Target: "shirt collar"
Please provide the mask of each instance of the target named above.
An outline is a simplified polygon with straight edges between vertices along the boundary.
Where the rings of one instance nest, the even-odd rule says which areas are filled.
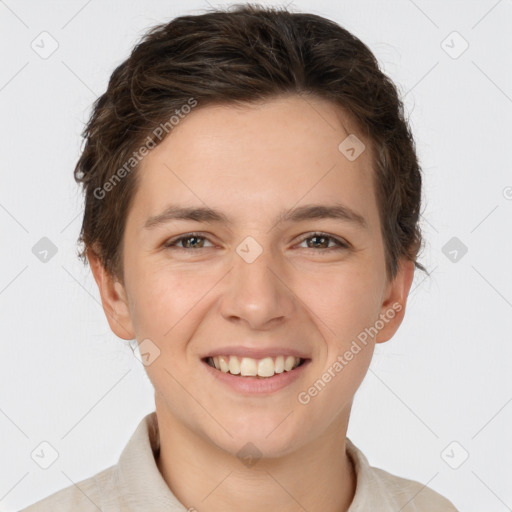
[[[117,467],[117,476],[120,487],[120,492],[129,510],[133,512],[146,512],[150,502],[152,511],[156,512],[185,511],[186,509],[173,494],[159,471],[156,461],[159,455],[160,448],[159,431],[156,410],[142,419],[121,455]],[[378,510],[382,512],[395,512],[397,502],[391,497],[382,480],[377,477],[364,454],[352,443],[350,439],[346,437],[346,450],[353,463],[356,476],[356,488],[353,500],[347,512],[360,512],[368,510]]]
[[[128,443],[121,454],[117,468],[120,492],[124,499],[128,508],[132,512],[147,512],[149,503],[153,512],[170,512],[186,510],[174,495],[163,478],[156,463],[160,450],[159,431],[156,412],[155,410],[142,419]]]

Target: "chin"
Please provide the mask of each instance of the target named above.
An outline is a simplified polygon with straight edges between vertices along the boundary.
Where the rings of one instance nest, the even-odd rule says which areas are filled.
[[[220,448],[237,457],[241,456],[244,452],[253,450],[265,458],[278,458],[289,454],[307,441],[303,438],[304,426],[297,425],[293,414],[290,409],[286,414],[278,413],[272,414],[263,419],[261,414],[256,413],[231,419],[223,418],[222,423],[232,436],[222,435],[222,439],[218,439]]]

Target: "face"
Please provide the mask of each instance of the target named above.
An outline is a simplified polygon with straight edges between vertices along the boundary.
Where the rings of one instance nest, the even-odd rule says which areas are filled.
[[[352,162],[337,148],[352,131],[351,125],[328,101],[291,96],[248,107],[210,106],[191,112],[141,163],[138,188],[127,218],[122,245],[124,285],[111,281],[97,262],[91,262],[111,327],[118,336],[151,346],[147,373],[154,386],[158,416],[233,455],[249,440],[269,457],[280,456],[345,430],[353,397],[368,369],[375,343],[388,340],[400,325],[413,272],[412,264],[401,266],[398,276],[391,283],[386,280],[384,249],[371,166],[370,142],[357,134],[367,148]],[[205,209],[186,218],[176,218],[177,208]],[[363,341],[365,331],[377,325],[378,334]],[[239,371],[237,362],[242,364],[242,373],[258,373],[269,376],[230,375]],[[221,369],[210,366],[212,356],[226,356],[215,360]],[[290,365],[301,364],[294,369],[281,369],[287,358]],[[337,215],[331,216],[328,209],[338,207]]]

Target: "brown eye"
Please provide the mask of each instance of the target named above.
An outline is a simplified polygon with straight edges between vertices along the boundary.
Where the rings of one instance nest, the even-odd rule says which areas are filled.
[[[312,249],[319,249],[330,250],[345,249],[349,246],[344,242],[336,238],[325,233],[317,232],[319,233],[312,233],[307,237],[303,239],[301,243],[307,242],[308,247],[305,248]],[[329,247],[329,243],[334,243],[334,246]],[[310,243],[307,241],[313,241]]]
[[[324,251],[346,249],[350,248],[348,244],[337,238],[322,232],[315,232],[317,233],[312,233],[307,237],[303,238],[300,243],[307,242],[307,249],[322,249]],[[172,239],[165,243],[164,247],[167,248],[188,251],[209,248],[203,244],[209,239],[198,233],[189,233],[173,239]]]
[[[207,239],[207,238],[196,233],[190,233],[168,241],[165,245],[166,248],[171,248],[181,250],[193,250],[205,248],[204,243]],[[178,246],[181,242],[183,246]]]

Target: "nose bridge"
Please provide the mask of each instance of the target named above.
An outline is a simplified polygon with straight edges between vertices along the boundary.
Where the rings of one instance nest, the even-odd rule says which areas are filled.
[[[289,316],[293,310],[294,304],[292,294],[284,283],[280,263],[268,247],[264,247],[251,237],[247,237],[236,249],[233,259],[233,268],[230,273],[228,289],[225,294],[222,307],[222,313],[227,318],[237,317],[244,320],[254,328],[263,327],[272,320]]]

